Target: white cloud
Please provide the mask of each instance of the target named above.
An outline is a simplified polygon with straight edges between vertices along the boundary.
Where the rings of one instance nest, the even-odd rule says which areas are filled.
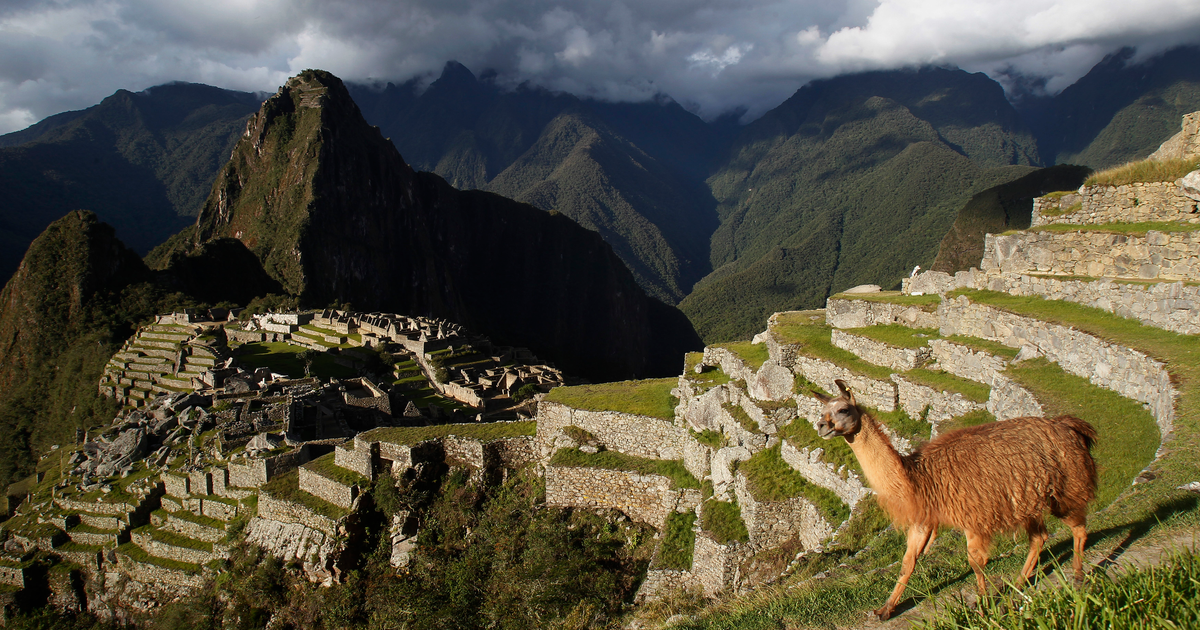
[[[476,72],[495,68],[502,83],[527,82],[599,98],[642,99],[663,91],[709,117],[735,107],[747,107],[752,117],[774,106],[810,79],[851,71],[932,63],[955,64],[1011,82],[1016,74],[1037,75],[1048,92],[1063,89],[1107,53],[1130,44],[1148,55],[1174,44],[1200,42],[1200,4],[1192,0],[1008,0],[629,0],[553,2],[546,0],[209,0],[202,3],[167,0],[6,0],[0,7],[0,133],[64,110],[88,107],[120,88],[136,90],[173,80],[198,81],[230,88],[273,91],[287,76],[307,67],[321,67],[347,79],[403,80],[438,72],[447,60],[458,60]]]

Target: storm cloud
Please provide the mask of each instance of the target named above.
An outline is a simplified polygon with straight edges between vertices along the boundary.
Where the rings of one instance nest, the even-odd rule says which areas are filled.
[[[1142,59],[1177,44],[1200,42],[1200,4],[1190,0],[1060,0],[961,0],[673,0],[544,2],[539,0],[209,0],[202,3],[159,0],[8,0],[0,6],[0,133],[19,129],[53,113],[90,106],[120,88],[136,90],[179,79],[235,89],[272,91],[288,77],[306,68],[323,68],[349,80],[401,81],[434,76],[448,60],[458,60],[473,70],[495,69],[502,84],[527,82],[580,95],[613,100],[642,100],[664,92],[707,119],[731,110],[745,110],[747,120],[778,104],[806,81],[851,71],[935,64],[986,72],[1002,82],[1031,78],[1050,93],[1064,89],[1108,53],[1124,46],[1136,46]]]

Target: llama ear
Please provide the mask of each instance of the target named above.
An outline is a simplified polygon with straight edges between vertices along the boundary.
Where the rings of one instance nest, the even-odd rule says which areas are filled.
[[[852,405],[856,404],[853,392],[849,388],[842,379],[835,380],[835,384],[839,389],[844,397],[846,397]]]
[[[821,403],[826,404],[833,400],[834,397],[823,394],[820,392],[810,389],[809,392],[812,396],[821,402]]]

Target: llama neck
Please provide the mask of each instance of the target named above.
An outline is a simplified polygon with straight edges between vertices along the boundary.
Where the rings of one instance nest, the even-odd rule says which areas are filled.
[[[868,485],[878,493],[880,501],[885,504],[908,504],[913,497],[913,487],[907,471],[903,465],[901,457],[893,447],[890,440],[871,416],[863,415],[861,419],[860,430],[847,442],[856,456],[865,475]]]

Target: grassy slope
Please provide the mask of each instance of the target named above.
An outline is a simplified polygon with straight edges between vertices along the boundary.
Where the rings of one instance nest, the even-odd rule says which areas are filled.
[[[1089,557],[1094,559],[1123,548],[1153,533],[1194,529],[1197,518],[1197,499],[1175,487],[1191,479],[1200,450],[1196,408],[1200,403],[1200,339],[1159,330],[1078,305],[982,292],[970,292],[971,298],[1025,315],[1061,323],[1137,349],[1167,362],[1181,392],[1175,434],[1163,456],[1151,467],[1156,479],[1130,487],[1129,480],[1153,457],[1158,438],[1156,426],[1142,407],[1071,375],[1044,361],[1027,361],[1009,374],[1033,389],[1050,414],[1075,413],[1096,424],[1102,437],[1095,453],[1101,467],[1101,489],[1089,525]],[[827,554],[804,563],[790,579],[746,597],[719,601],[681,628],[769,628],[844,625],[884,600],[894,583],[897,567],[894,563],[903,553],[903,536],[889,529],[874,537],[864,550],[848,557],[858,546],[842,552],[836,543]],[[907,606],[935,596],[973,589],[973,576],[966,562],[964,537],[953,532],[943,535],[920,563],[909,586]],[[990,576],[1007,577],[1018,571],[1025,555],[1024,539],[997,539],[988,571]],[[1047,570],[1071,561],[1070,538],[1062,527],[1052,523],[1052,538],[1042,560],[1052,559]],[[825,578],[813,580],[809,577],[828,570]],[[786,436],[804,443],[807,435]]]

